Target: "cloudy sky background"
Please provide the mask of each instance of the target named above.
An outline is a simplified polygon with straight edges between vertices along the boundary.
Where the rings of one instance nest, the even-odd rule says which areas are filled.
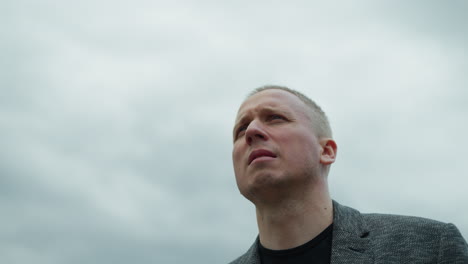
[[[231,163],[231,129],[238,106],[251,89],[267,84],[285,85],[303,92],[318,102],[329,115],[339,149],[338,158],[329,175],[333,199],[362,211],[417,215],[457,224],[464,237],[468,238],[467,119],[468,26],[467,1],[327,1],[196,1],[46,1],[5,0],[0,2],[0,130],[0,263],[225,263],[246,251],[257,235],[253,205],[238,194]]]

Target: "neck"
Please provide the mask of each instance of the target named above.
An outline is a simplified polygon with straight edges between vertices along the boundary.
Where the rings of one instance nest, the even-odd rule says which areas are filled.
[[[267,248],[275,250],[288,249],[296,247],[306,243],[318,235],[333,222],[333,210],[332,202],[325,184],[325,188],[315,188],[309,191],[307,195],[303,196],[299,199],[286,199],[274,205],[256,205],[256,211],[260,240],[262,245]]]

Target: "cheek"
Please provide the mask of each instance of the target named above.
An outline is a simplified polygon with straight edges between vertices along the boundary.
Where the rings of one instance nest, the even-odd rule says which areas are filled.
[[[237,171],[240,164],[241,156],[242,156],[239,147],[234,146],[232,153],[232,158],[234,169],[237,175]]]
[[[232,158],[235,177],[236,183],[239,189],[242,189],[242,183],[241,185],[242,179],[241,181],[242,176],[241,161],[240,163],[241,157],[241,151],[237,148],[234,147],[232,154]]]
[[[294,140],[288,142],[288,148],[292,157],[293,155],[295,159],[299,161],[300,160],[307,163],[313,161],[317,160],[319,158],[320,154],[319,155],[320,150],[318,147],[318,143],[315,142],[314,138],[307,136],[298,136],[293,138]]]

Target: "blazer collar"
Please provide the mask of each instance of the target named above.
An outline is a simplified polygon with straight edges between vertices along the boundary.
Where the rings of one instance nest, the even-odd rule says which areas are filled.
[[[341,205],[335,201],[333,201],[334,219],[333,232],[331,264],[352,263],[356,263],[365,264],[374,262],[374,256],[370,246],[369,236],[370,232],[360,212],[352,208]]]
[[[259,241],[259,237],[258,235],[254,243],[253,244],[245,254],[245,258],[244,258],[237,264],[261,264],[258,245]]]
[[[335,201],[333,201],[333,205],[334,215],[331,260],[331,264],[367,264],[374,263],[374,256],[370,247],[369,234],[369,229],[366,224],[359,211],[339,204]],[[258,250],[259,236],[238,264],[260,264],[260,259]]]

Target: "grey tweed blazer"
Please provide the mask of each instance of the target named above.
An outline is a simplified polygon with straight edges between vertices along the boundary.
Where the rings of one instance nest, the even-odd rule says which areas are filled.
[[[362,214],[356,210],[339,204],[333,200],[334,214],[333,237],[332,243],[331,264],[338,264],[399,263],[421,263],[468,264],[468,246],[458,230],[453,224],[448,224],[428,219],[417,217],[377,214]],[[258,236],[256,241],[245,254],[235,260],[230,264],[260,264],[260,259],[258,253]]]

